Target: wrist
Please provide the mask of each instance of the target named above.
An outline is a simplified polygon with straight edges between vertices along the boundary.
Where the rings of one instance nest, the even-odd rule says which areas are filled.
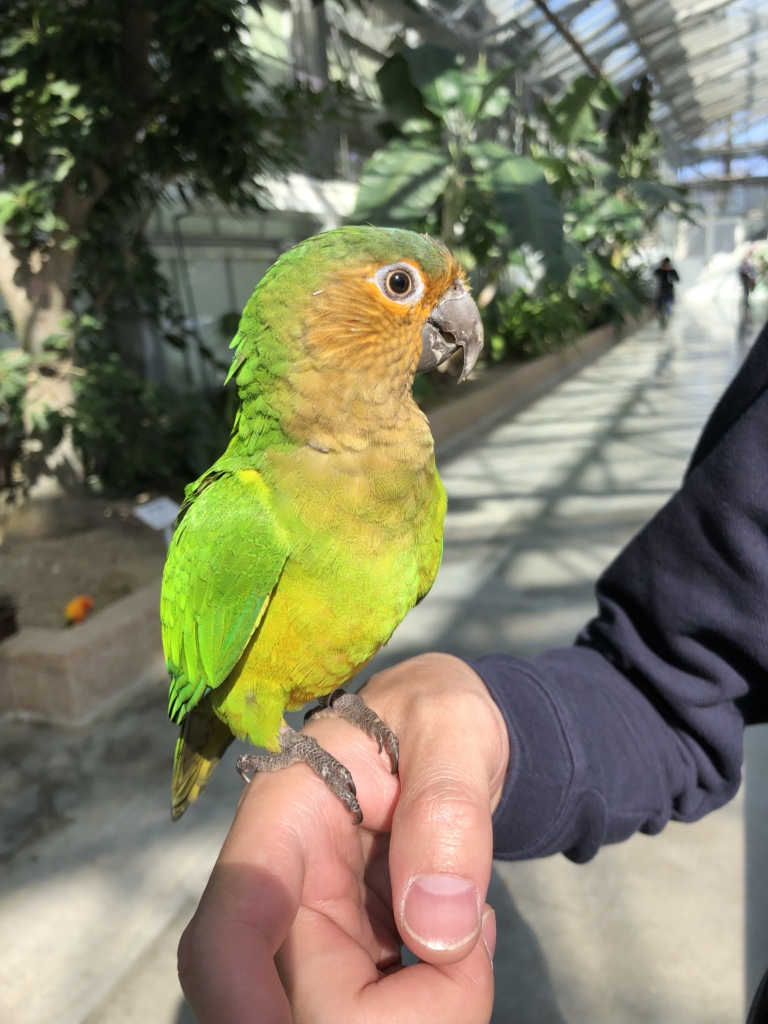
[[[409,749],[418,749],[424,737],[435,730],[452,737],[457,747],[470,746],[481,754],[479,764],[483,765],[486,774],[491,814],[499,803],[510,755],[508,731],[502,714],[483,680],[467,663],[451,655],[433,652],[415,657],[375,675],[367,682],[361,695],[398,736],[405,756]],[[407,771],[407,761],[402,767]]]

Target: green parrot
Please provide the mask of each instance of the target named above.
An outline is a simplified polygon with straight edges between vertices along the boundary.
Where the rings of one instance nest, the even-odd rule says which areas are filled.
[[[384,644],[409,610],[429,592],[440,564],[447,497],[436,470],[429,424],[410,394],[414,373],[433,369],[460,348],[464,351],[463,380],[473,367],[483,343],[482,324],[459,263],[439,241],[409,231],[368,227],[345,227],[309,238],[281,256],[259,283],[241,318],[230,375],[236,379],[240,403],[228,449],[186,492],[164,568],[161,602],[163,644],[170,677],[169,715],[180,727],[172,780],[172,817],[176,820],[199,795],[230,742],[236,737],[274,752],[238,758],[240,775],[306,761],[360,821],[362,817],[349,771],[309,737],[288,727],[282,715],[312,700],[355,723],[386,748],[397,770],[397,739],[361,699],[340,689]]]

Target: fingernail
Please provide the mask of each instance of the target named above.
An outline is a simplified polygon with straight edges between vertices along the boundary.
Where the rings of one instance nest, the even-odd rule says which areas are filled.
[[[471,939],[477,933],[479,924],[478,895],[473,883],[465,879],[450,875],[417,876],[409,887],[404,906],[404,922],[409,932],[423,944],[434,950],[448,950],[459,947]]]
[[[492,908],[485,912],[482,919],[481,930],[482,937],[493,967],[493,960],[496,944],[496,922],[495,913]]]

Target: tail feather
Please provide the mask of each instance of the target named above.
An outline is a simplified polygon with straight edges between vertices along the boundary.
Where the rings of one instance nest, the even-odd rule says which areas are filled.
[[[190,804],[196,801],[234,737],[227,725],[210,713],[202,714],[197,711],[191,711],[184,717],[175,751],[171,792],[171,818],[178,821]]]

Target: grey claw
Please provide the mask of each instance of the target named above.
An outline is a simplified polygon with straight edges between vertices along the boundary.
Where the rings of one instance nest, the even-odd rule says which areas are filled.
[[[264,755],[242,755],[236,760],[237,771],[246,782],[250,782],[246,772],[276,771],[300,762],[306,763],[352,814],[356,824],[360,824],[363,817],[356,794],[356,786],[348,769],[320,746],[315,739],[303,733],[299,733],[284,725],[280,734],[281,752]]]

